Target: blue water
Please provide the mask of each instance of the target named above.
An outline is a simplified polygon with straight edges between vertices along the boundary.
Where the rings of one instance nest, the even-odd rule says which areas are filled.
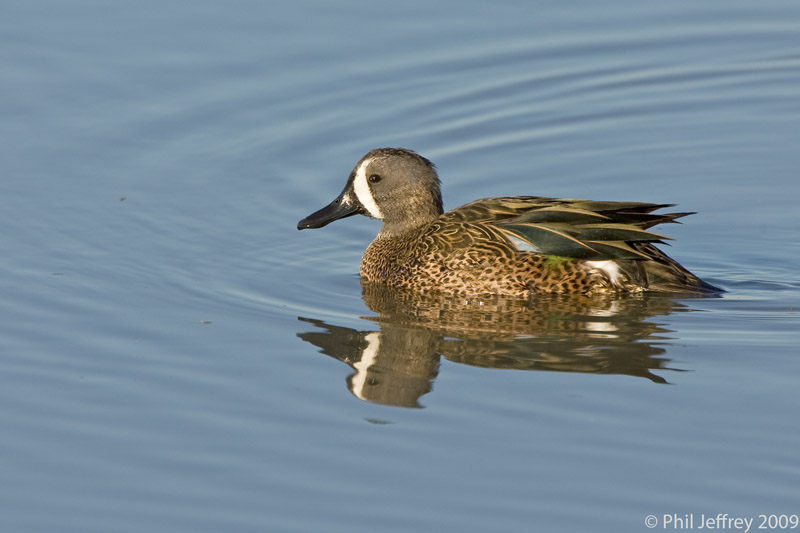
[[[535,4],[523,2],[174,2],[10,1],[0,7],[0,428],[0,531],[342,531],[646,531],[645,518],[654,514],[662,531],[667,516],[728,514],[737,517],[800,513],[800,334],[800,185],[800,5],[793,1]],[[503,301],[482,309],[452,301],[394,302],[362,291],[357,275],[361,253],[377,230],[377,222],[355,216],[319,230],[297,233],[296,221],[334,199],[358,158],[380,145],[412,147],[438,164],[447,209],[485,196],[532,195],[673,203],[696,214],[662,230],[675,239],[668,252],[695,273],[728,291],[720,298],[680,299],[653,297],[590,302],[548,301],[524,309]]]

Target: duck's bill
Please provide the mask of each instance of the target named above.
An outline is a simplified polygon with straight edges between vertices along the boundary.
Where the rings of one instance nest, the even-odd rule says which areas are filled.
[[[363,213],[363,209],[358,203],[352,202],[343,193],[328,205],[301,220],[298,224],[298,230],[307,229],[314,229],[323,227],[332,222],[339,219],[348,217],[356,214]]]

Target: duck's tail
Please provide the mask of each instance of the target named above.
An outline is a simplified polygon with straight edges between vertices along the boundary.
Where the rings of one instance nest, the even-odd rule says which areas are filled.
[[[626,269],[628,274],[644,287],[653,292],[676,293],[706,295],[725,292],[724,290],[704,281],[692,273],[651,243],[635,245],[636,249],[648,257],[648,259],[627,261]]]

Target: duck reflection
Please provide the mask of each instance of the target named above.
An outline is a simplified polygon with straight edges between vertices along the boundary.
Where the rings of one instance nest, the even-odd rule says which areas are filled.
[[[656,383],[666,383],[665,379],[651,371],[679,371],[669,367],[665,354],[671,332],[649,318],[692,310],[667,296],[650,294],[585,296],[579,295],[548,295],[529,301],[497,296],[474,298],[429,295],[399,291],[375,284],[363,283],[363,300],[377,316],[364,317],[377,323],[378,330],[362,331],[328,324],[320,320],[298,317],[303,321],[315,326],[315,330],[297,334],[300,338],[320,348],[321,352],[348,364],[354,371],[347,379],[347,387],[357,398],[376,403],[420,408],[419,398],[430,391],[437,375],[441,357],[454,362],[485,368],[614,374],[621,374],[646,378]]]

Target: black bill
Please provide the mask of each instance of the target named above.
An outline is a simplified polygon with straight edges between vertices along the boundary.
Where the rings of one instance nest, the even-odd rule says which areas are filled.
[[[360,203],[350,199],[347,189],[334,200],[330,204],[315,212],[298,222],[298,230],[320,228],[336,220],[358,214],[363,214],[364,210]]]

